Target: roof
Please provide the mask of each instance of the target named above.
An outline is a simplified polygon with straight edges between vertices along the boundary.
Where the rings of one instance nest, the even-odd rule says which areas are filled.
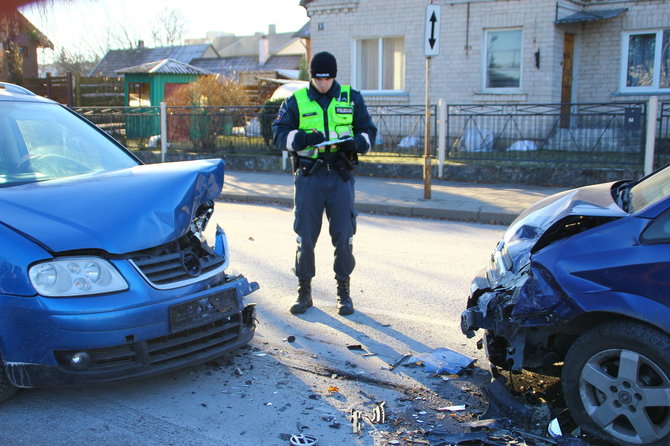
[[[271,56],[265,64],[260,64],[257,56],[221,57],[223,58],[204,58],[194,59],[190,64],[194,66],[227,77],[236,78],[239,72],[261,71],[265,72],[270,71],[299,70],[301,55],[287,55],[285,56]]]
[[[123,69],[130,67],[136,67],[150,62],[161,61],[165,59],[171,59],[188,64],[194,59],[204,57],[206,53],[210,52],[216,55],[216,52],[212,46],[208,44],[202,44],[175,46],[152,48],[144,48],[117,50],[110,50],[89,74],[89,76],[116,76],[117,71]]]
[[[153,74],[182,74],[205,75],[213,75],[214,73],[171,58],[167,58],[162,60],[146,63],[132,67],[124,68],[116,71],[116,73],[123,74],[136,74],[140,73]]]
[[[17,10],[9,11],[0,14],[0,29],[8,26],[2,22],[6,21],[10,23],[18,23],[22,33],[30,36],[30,39],[34,42],[36,47],[47,48],[53,49],[54,47],[52,42],[36,27],[22,14]],[[7,36],[3,36],[3,32],[0,31],[0,37],[4,40]]]
[[[299,38],[303,38],[305,39],[310,38],[311,34],[310,33],[310,29],[311,31],[310,25],[311,21],[308,21],[302,28],[293,34],[293,37]]]
[[[214,47],[221,57],[246,56],[254,55],[258,57],[259,49],[259,43],[262,38],[268,38],[268,46],[269,54],[274,54],[279,50],[283,48],[296,39],[294,36],[295,33],[284,33],[264,34],[258,33],[250,36],[237,37],[231,44],[231,40],[227,35],[220,39],[218,38],[213,42]],[[216,46],[218,45],[226,45],[224,46]]]
[[[592,21],[604,19],[609,19],[617,16],[627,11],[629,8],[618,8],[616,9],[590,10],[588,11],[580,11],[556,20],[556,24],[572,23]]]

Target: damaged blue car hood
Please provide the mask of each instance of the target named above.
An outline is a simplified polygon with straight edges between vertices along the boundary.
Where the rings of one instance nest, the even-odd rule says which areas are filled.
[[[614,200],[611,193],[613,182],[582,187],[558,193],[539,201],[518,216],[505,233],[504,239],[506,244],[515,238],[531,240],[537,240],[549,228],[557,222],[566,217],[572,215],[612,217],[621,217],[629,215],[619,207]]]
[[[37,242],[52,252],[98,249],[114,254],[128,253],[160,245],[173,240],[186,233],[197,209],[201,204],[218,196],[223,186],[224,174],[224,160],[218,159],[144,165],[95,175],[85,175],[0,189],[0,221],[10,227]]]
[[[490,267],[494,271],[491,275],[493,281],[506,287],[512,286],[518,278],[518,274],[524,270],[529,263],[532,249],[547,230],[560,221],[571,216],[614,217],[623,217],[629,215],[617,205],[612,196],[611,191],[614,182],[573,189],[558,193],[539,201],[518,216],[506,231],[502,239],[497,246],[492,257],[492,263]],[[501,266],[506,263],[495,258],[500,255],[509,259],[507,263],[510,270]]]

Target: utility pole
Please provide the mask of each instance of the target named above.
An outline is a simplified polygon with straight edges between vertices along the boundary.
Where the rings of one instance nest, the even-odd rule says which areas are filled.
[[[423,169],[424,189],[424,199],[431,199],[431,138],[430,119],[431,115],[430,96],[430,66],[431,58],[439,54],[440,7],[439,5],[434,5],[432,0],[430,0],[430,3],[426,5],[424,43],[424,50],[426,58],[426,62],[425,69],[426,73],[425,80],[425,86],[424,149],[424,165]]]

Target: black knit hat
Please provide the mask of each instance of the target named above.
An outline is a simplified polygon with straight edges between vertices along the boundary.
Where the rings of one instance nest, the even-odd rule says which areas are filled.
[[[335,57],[330,52],[320,52],[313,56],[310,66],[310,73],[313,78],[332,78],[336,77],[337,71],[337,65]]]

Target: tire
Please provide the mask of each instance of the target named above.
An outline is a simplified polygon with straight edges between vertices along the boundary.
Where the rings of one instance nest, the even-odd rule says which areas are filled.
[[[615,322],[591,328],[581,335],[572,345],[565,358],[561,378],[564,397],[568,408],[577,424],[586,432],[598,438],[617,445],[634,445],[657,446],[670,445],[670,336],[652,327],[631,322]],[[627,367],[619,367],[623,359]]]
[[[16,392],[17,388],[10,383],[5,373],[4,367],[0,360],[0,403],[1,403],[11,398]]]

